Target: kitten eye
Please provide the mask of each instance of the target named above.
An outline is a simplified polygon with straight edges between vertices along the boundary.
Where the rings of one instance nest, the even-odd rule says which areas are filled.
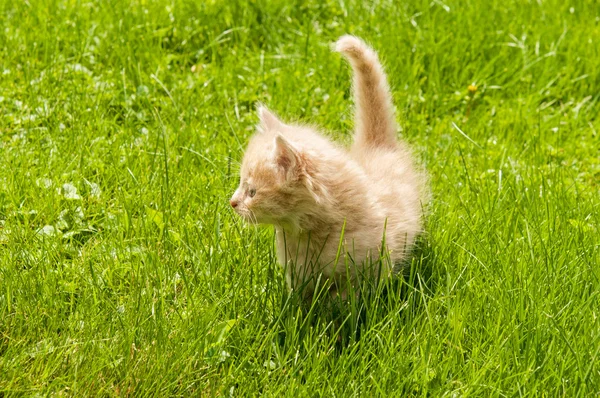
[[[252,198],[255,196],[256,192],[257,191],[253,188],[249,190],[249,197]]]

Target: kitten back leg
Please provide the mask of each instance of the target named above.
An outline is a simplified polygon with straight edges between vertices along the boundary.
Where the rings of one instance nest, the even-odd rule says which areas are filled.
[[[394,148],[396,144],[396,137],[397,126],[395,120],[391,95],[386,75],[375,51],[359,38],[349,35],[344,35],[335,43],[335,51],[339,52],[348,60],[352,67],[354,75],[353,89],[355,104],[355,141],[357,146],[368,147],[385,147]]]

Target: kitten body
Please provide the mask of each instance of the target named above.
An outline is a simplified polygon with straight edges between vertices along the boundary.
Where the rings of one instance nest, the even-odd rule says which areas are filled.
[[[259,132],[252,137],[242,161],[240,185],[229,202],[237,213],[250,222],[275,225],[278,261],[285,267],[288,282],[292,288],[302,289],[305,295],[310,296],[320,275],[333,284],[332,290],[344,296],[349,283],[356,288],[360,277],[386,278],[393,274],[394,266],[405,260],[417,236],[421,232],[423,203],[426,198],[425,175],[415,167],[410,151],[395,138],[397,129],[387,80],[376,53],[361,40],[352,36],[343,36],[336,44],[335,50],[343,54],[351,64],[354,72],[355,122],[355,140],[349,151],[326,139],[314,128],[284,123],[264,107],[259,107]]]

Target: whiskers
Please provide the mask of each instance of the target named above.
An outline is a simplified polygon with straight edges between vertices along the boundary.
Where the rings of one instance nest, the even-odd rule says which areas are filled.
[[[246,208],[247,209],[238,209],[233,212],[232,217],[234,222],[237,227],[246,228],[251,228],[256,229],[259,223],[255,212],[250,209]]]
[[[255,213],[251,209],[247,209],[247,211],[244,217],[246,218],[249,223],[253,225],[257,225],[258,223],[258,221]]]

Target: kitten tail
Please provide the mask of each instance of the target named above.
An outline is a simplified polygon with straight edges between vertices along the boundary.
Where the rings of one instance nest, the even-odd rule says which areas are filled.
[[[391,95],[384,70],[375,51],[359,38],[349,35],[344,35],[336,43],[334,49],[345,57],[351,65],[354,73],[354,80],[353,87],[355,102],[355,127],[356,131],[355,140],[357,146],[370,147],[395,147],[397,126],[395,120]]]

